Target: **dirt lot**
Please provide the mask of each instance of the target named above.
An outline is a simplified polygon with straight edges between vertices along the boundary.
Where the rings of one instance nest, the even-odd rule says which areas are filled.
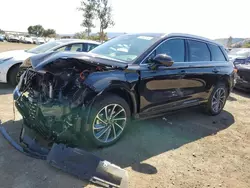
[[[206,115],[201,112],[200,108],[185,110],[161,118],[133,123],[125,136],[115,145],[111,147],[94,151],[95,153],[112,162],[128,170],[130,178],[130,187],[181,187],[185,188],[196,187],[215,187],[250,188],[250,94],[237,91],[231,94],[223,112],[214,118]],[[21,154],[10,146],[0,135],[0,187],[31,188],[35,187],[42,188],[46,187],[79,188],[84,186],[93,187],[84,182],[51,167],[43,161],[30,158]],[[11,91],[14,89],[4,84],[0,84],[0,118],[3,124],[8,130],[13,137],[17,138],[19,133],[22,122],[18,113],[15,121],[13,121],[13,107]],[[13,48],[20,48],[23,46],[11,45],[6,45],[0,44],[1,51]]]
[[[12,50],[27,49],[29,49],[37,45],[32,44],[28,44],[16,43],[0,42],[0,52],[2,52]]]

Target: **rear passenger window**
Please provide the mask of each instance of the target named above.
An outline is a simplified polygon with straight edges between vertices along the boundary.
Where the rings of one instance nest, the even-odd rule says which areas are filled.
[[[169,40],[160,45],[156,50],[156,55],[159,54],[166,54],[172,57],[172,59],[176,62],[184,62],[184,56],[185,52],[184,41],[183,39],[171,39],[173,40]]]
[[[210,44],[208,44],[212,55],[212,61],[226,61],[225,57],[222,52],[220,48],[218,46]]]
[[[210,53],[208,47],[206,43],[190,40],[188,41],[189,47],[189,61],[210,61]]]

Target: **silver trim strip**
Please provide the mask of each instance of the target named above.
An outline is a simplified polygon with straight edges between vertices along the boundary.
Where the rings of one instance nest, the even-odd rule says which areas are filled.
[[[139,65],[148,65],[145,63],[143,63],[156,49],[165,42],[169,40],[179,39],[188,40],[193,40],[205,43],[209,43],[210,44],[215,45],[215,44],[209,41],[204,40],[195,38],[183,37],[170,37],[172,38],[168,38],[163,41],[154,48],[148,55],[144,58],[143,59],[140,63]]]

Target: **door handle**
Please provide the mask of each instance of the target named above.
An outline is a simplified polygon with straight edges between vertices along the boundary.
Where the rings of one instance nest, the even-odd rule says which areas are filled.
[[[214,73],[218,73],[220,71],[216,68],[214,68],[212,72]]]
[[[184,70],[182,70],[178,73],[181,74],[185,74],[187,72]]]

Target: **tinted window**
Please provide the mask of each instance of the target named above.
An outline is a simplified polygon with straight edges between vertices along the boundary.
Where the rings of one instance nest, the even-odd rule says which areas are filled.
[[[27,51],[27,52],[31,53],[40,54],[38,53],[43,53],[50,50],[55,47],[64,43],[65,42],[58,40],[60,41],[55,41],[46,43],[38,46]]]
[[[210,61],[210,53],[208,48],[206,44],[206,43],[190,40],[188,41],[189,47],[189,60],[192,61]]]
[[[82,52],[82,44],[74,44],[72,45],[71,46],[71,47],[67,49],[65,49],[66,51],[77,52]]]
[[[211,51],[212,57],[212,61],[224,61],[226,60],[221,50],[218,46],[214,45],[208,44]]]
[[[172,57],[172,59],[176,62],[184,62],[185,47],[184,46],[184,40],[180,39],[171,39],[173,40],[169,40],[160,45],[156,50],[156,55],[159,54],[166,54]]]
[[[78,52],[82,52],[82,44],[74,44],[70,45],[64,46],[56,50],[57,51],[65,51]]]
[[[92,50],[93,49],[99,45],[96,44],[86,44],[86,52],[88,52]]]

